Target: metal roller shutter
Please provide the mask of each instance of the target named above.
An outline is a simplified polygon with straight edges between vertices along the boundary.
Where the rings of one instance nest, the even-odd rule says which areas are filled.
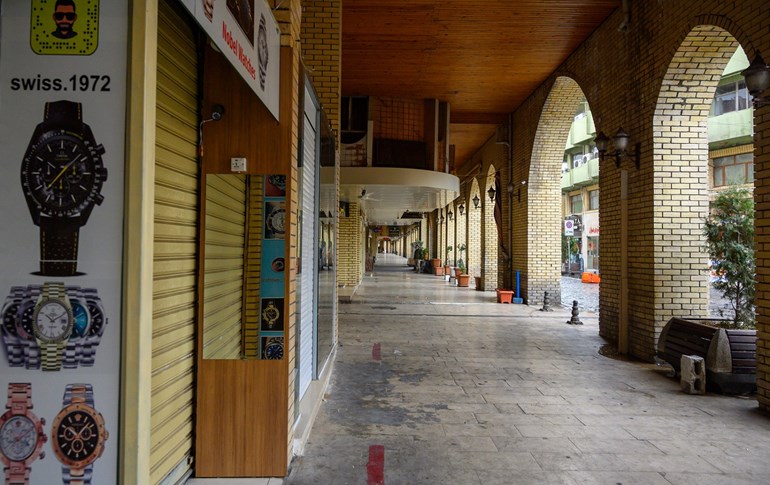
[[[205,297],[204,310],[205,331],[203,337],[203,359],[239,359],[241,352],[241,327],[243,307],[244,255],[246,220],[246,176],[233,174],[223,175],[207,174],[206,179],[205,259],[204,278]]]
[[[188,461],[193,449],[193,412],[195,351],[197,232],[199,190],[197,154],[198,66],[195,37],[189,22],[166,1],[159,2],[157,93],[154,269],[151,422],[151,478],[153,484],[184,474],[190,467]]]
[[[302,247],[301,272],[301,302],[299,347],[299,398],[303,396],[313,378],[315,358],[314,349],[314,338],[316,310],[316,293],[317,243],[316,218],[318,213],[316,194],[317,112],[311,92],[305,89],[304,136],[302,166],[302,214],[301,243]]]

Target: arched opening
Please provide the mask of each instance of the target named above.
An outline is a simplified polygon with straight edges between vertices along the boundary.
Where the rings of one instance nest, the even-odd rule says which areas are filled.
[[[482,209],[481,205],[483,202],[481,198],[480,189],[477,181],[474,177],[472,181],[468,200],[466,202],[467,224],[467,242],[468,272],[472,277],[481,276],[481,260],[482,248],[481,246],[482,238],[481,217]],[[474,201],[478,201],[478,208],[476,204]]]
[[[565,237],[569,249],[580,240],[580,252],[570,251],[567,255],[566,262],[574,261],[575,254],[582,254],[583,246],[582,239],[588,236],[581,231],[568,236],[564,232],[564,219],[582,220],[584,207],[570,204],[566,201],[589,199],[588,190],[593,187],[598,191],[598,159],[592,145],[594,136],[593,120],[586,115],[578,119],[580,106],[588,107],[584,94],[576,81],[568,77],[561,76],[556,79],[543,107],[533,145],[529,175],[522,199],[522,204],[526,201],[526,220],[530,221],[524,243],[526,250],[526,298],[530,305],[542,304],[545,292],[549,292],[550,302],[559,302],[562,298],[561,282],[563,266],[563,244]],[[565,147],[570,166],[566,172],[567,181],[562,183],[562,162],[565,158]],[[573,124],[579,123],[581,134],[572,140]],[[528,241],[538,241],[537,246],[529,245]],[[571,273],[569,265],[566,272]],[[562,188],[566,189],[563,196]]]
[[[494,165],[490,164],[486,178],[484,193],[480,195],[483,201],[482,205],[483,209],[483,258],[482,273],[483,289],[487,291],[491,291],[498,287],[498,248],[500,243],[501,227],[498,223],[501,211],[499,206],[502,194],[500,194],[499,183],[496,183],[496,170]],[[499,213],[496,219],[495,212]],[[490,189],[495,190],[492,193]]]
[[[741,89],[740,66],[734,68],[734,75],[725,79],[726,68],[739,47],[737,40],[723,28],[711,25],[701,25],[692,29],[677,49],[663,79],[653,118],[654,146],[653,225],[650,229],[654,251],[653,286],[655,290],[654,335],[631,326],[628,337],[631,353],[646,356],[645,349],[653,349],[663,325],[673,316],[709,316],[709,296],[708,257],[702,225],[709,212],[709,201],[722,186],[738,180],[729,177],[743,170],[744,177],[740,182],[753,186],[753,160],[750,131],[738,139],[721,133],[725,124],[731,125],[727,131],[733,131],[743,117],[743,124],[750,129],[753,121],[750,98],[745,88]],[[738,63],[747,64],[744,56]]]

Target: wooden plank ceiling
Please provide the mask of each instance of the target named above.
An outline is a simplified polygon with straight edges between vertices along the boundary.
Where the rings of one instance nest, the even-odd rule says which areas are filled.
[[[456,144],[456,163],[459,168],[494,132],[495,126],[526,99],[598,26],[622,1],[615,0],[343,0],[342,29],[342,95],[361,95],[412,98],[433,98],[449,102],[451,107],[451,143]]]

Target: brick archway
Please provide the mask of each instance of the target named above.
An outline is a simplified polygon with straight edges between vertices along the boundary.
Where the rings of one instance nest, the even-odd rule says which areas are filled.
[[[561,76],[556,78],[542,109],[532,150],[532,156],[526,190],[528,230],[526,241],[538,241],[538,245],[528,245],[527,252],[526,287],[525,297],[530,305],[542,304],[544,292],[548,291],[552,301],[561,302],[560,278],[562,220],[561,181],[561,163],[563,159],[566,141],[578,106],[585,95],[576,81],[566,76]]]
[[[481,202],[480,188],[475,177],[472,181],[468,200],[466,204],[467,222],[467,244],[468,271],[471,276],[481,276],[481,261],[482,249],[481,245],[482,237],[481,214],[481,207],[475,208],[473,201],[474,197],[478,197]]]
[[[485,291],[491,291],[498,287],[498,264],[499,240],[498,227],[495,218],[495,202],[490,199],[486,192],[495,185],[496,170],[494,164],[490,164],[488,169],[483,193],[478,196],[482,199],[483,216],[482,217],[483,222],[482,226],[483,232],[483,250],[482,255],[483,259],[482,270],[482,284]],[[498,192],[497,197],[502,196]]]
[[[738,46],[737,40],[726,30],[712,25],[701,25],[693,28],[678,47],[663,78],[653,118],[653,225],[651,229],[654,254],[654,271],[655,305],[654,332],[631,325],[629,329],[629,349],[634,355],[647,356],[654,345],[665,322],[673,316],[691,315],[708,316],[708,260],[702,226],[703,220],[708,214],[708,139],[707,120],[716,88],[726,65]]]

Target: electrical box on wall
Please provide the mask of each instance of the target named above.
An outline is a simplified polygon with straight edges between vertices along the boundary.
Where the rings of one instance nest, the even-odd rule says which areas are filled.
[[[247,159],[242,157],[232,157],[231,160],[231,172],[247,172]]]

